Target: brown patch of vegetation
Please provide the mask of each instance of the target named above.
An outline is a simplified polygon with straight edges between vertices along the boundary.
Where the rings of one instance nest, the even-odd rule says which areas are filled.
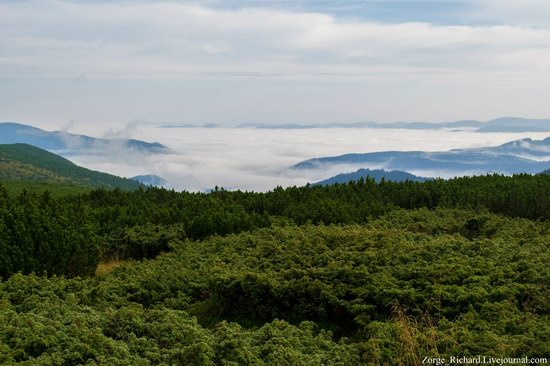
[[[104,276],[110,273],[116,268],[120,266],[124,263],[124,261],[117,259],[111,259],[110,261],[104,262],[99,263],[95,271],[95,275],[98,276]]]

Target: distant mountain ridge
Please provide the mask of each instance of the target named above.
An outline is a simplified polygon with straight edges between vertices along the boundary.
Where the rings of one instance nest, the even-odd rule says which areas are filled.
[[[324,186],[336,184],[343,184],[359,180],[363,178],[373,178],[376,182],[380,182],[383,179],[387,181],[401,182],[405,181],[422,182],[430,179],[431,178],[420,177],[407,172],[394,170],[395,171],[389,171],[378,169],[373,170],[367,169],[360,169],[354,172],[339,174],[333,177],[315,183],[312,185],[319,185]]]
[[[381,129],[409,129],[418,130],[439,129],[443,128],[452,129],[468,129],[476,132],[483,133],[506,132],[510,133],[533,132],[550,132],[550,119],[533,119],[517,117],[502,117],[487,121],[467,120],[462,120],[446,122],[407,122],[403,121],[384,123],[370,121],[345,123],[343,122],[303,124],[297,123],[284,123],[280,124],[272,123],[243,123],[235,125],[229,125],[210,123],[199,124],[173,123],[160,124],[158,127],[165,128],[238,128],[292,130],[345,128],[356,129],[362,128]]]
[[[516,117],[503,117],[484,122],[473,120],[464,120],[448,122],[394,122],[390,123],[366,122],[311,124],[256,124],[252,123],[242,124],[237,127],[244,128],[269,129],[303,129],[326,128],[364,128],[387,129],[415,129],[415,130],[448,128],[453,129],[472,129],[476,131],[485,133],[490,132],[550,132],[550,119],[532,119]]]
[[[81,167],[62,157],[47,151],[31,145],[30,144],[4,144],[0,145],[0,183],[13,182],[23,182],[39,184],[64,185],[81,187],[98,188],[117,188],[131,190],[141,187],[141,184],[132,180],[115,176],[110,174],[91,170]]]
[[[446,128],[451,129],[469,129],[479,133],[500,132],[516,133],[525,132],[550,132],[550,119],[533,119],[517,117],[502,117],[487,121],[467,120],[462,120],[446,122],[407,122],[403,121],[384,123],[370,121],[345,123],[343,122],[303,124],[297,123],[285,123],[281,124],[271,123],[245,123],[234,125],[229,125],[210,123],[198,124],[176,123],[169,123],[158,125],[162,128],[239,128],[262,129],[321,129],[344,128],[400,129],[408,129],[421,130]]]
[[[5,144],[22,143],[32,145],[36,147],[64,155],[70,155],[84,153],[94,153],[98,154],[111,152],[118,149],[132,149],[143,152],[154,153],[166,153],[170,150],[165,146],[157,142],[152,143],[133,139],[108,139],[96,138],[84,135],[78,135],[60,131],[46,131],[32,126],[11,122],[2,122],[0,125],[0,144]]]
[[[295,164],[291,169],[324,169],[335,166],[343,166],[349,171],[349,167],[394,170],[399,170],[409,172],[434,172],[443,171],[455,175],[463,175],[493,173],[511,174],[522,173],[537,173],[546,169],[550,166],[550,137],[543,140],[522,139],[494,147],[463,149],[456,149],[448,151],[431,152],[415,151],[390,151],[367,153],[353,153],[330,157],[314,158]]]

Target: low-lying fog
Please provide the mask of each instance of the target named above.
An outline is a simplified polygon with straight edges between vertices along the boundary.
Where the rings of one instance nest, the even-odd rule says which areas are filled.
[[[132,129],[129,137],[151,142],[156,140],[172,149],[172,154],[146,154],[129,151],[122,153],[115,149],[111,154],[70,156],[71,161],[88,168],[127,177],[143,174],[156,174],[168,180],[167,187],[183,190],[203,191],[217,186],[233,189],[264,191],[280,186],[304,185],[308,182],[315,182],[343,172],[341,166],[334,171],[296,171],[287,168],[309,158],[346,154],[394,150],[407,151],[415,150],[430,151],[440,151],[458,148],[493,146],[522,138],[545,139],[549,133],[479,133],[467,130],[434,129],[430,130],[348,128],[287,130],[283,129],[223,128],[170,128],[142,125]],[[450,177],[450,173],[413,171],[418,175]],[[355,171],[358,167],[350,167],[348,171]]]

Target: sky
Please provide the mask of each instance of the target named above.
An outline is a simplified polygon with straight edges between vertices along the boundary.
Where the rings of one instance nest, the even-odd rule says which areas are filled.
[[[134,0],[0,0],[0,121],[16,121],[47,129],[60,129],[97,136],[132,135],[139,125],[170,123],[311,123],[377,121],[446,121],[464,119],[486,120],[502,116],[550,118],[550,2],[546,0],[504,0],[374,1],[366,0],[268,1],[252,0],[156,1]]]

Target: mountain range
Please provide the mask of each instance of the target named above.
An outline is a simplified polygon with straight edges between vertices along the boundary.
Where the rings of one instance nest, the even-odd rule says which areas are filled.
[[[439,122],[435,123],[427,122],[395,122],[389,123],[367,122],[341,123],[313,124],[260,124],[250,123],[238,125],[242,128],[271,129],[303,129],[326,128],[364,128],[387,129],[413,129],[418,130],[447,128],[450,129],[471,129],[477,132],[485,133],[492,132],[506,132],[510,133],[531,132],[550,132],[550,119],[533,119],[514,117],[503,117],[483,122],[474,120],[463,120],[448,122]]]
[[[406,122],[402,121],[398,122],[383,123],[368,121],[362,122],[340,123],[342,122],[305,124],[295,123],[278,124],[260,123],[245,123],[234,125],[229,125],[210,123],[201,124],[169,123],[158,125],[162,128],[241,128],[264,129],[320,129],[343,128],[361,128],[384,129],[412,129],[416,130],[439,129],[443,128],[460,130],[467,129],[482,133],[495,132],[522,133],[520,132],[550,132],[550,119],[533,119],[517,117],[502,117],[487,121],[467,120],[462,120],[446,122]]]
[[[27,125],[10,122],[0,123],[0,144],[5,144],[22,143],[31,145],[66,156],[78,154],[108,154],[125,149],[150,153],[166,153],[170,150],[165,146],[157,142],[148,142],[132,139],[108,139],[96,138],[84,135],[79,135],[61,131],[47,131]]]
[[[538,173],[550,167],[550,137],[543,140],[522,139],[494,147],[462,149],[456,149],[448,151],[431,152],[415,151],[390,151],[366,153],[352,153],[338,156],[314,158],[299,163],[290,168],[298,170],[309,169],[326,169],[330,167],[340,166],[349,171],[350,167],[375,169],[398,170],[419,174],[439,176],[441,172],[449,176],[467,175],[493,173],[509,174],[522,173]]]

